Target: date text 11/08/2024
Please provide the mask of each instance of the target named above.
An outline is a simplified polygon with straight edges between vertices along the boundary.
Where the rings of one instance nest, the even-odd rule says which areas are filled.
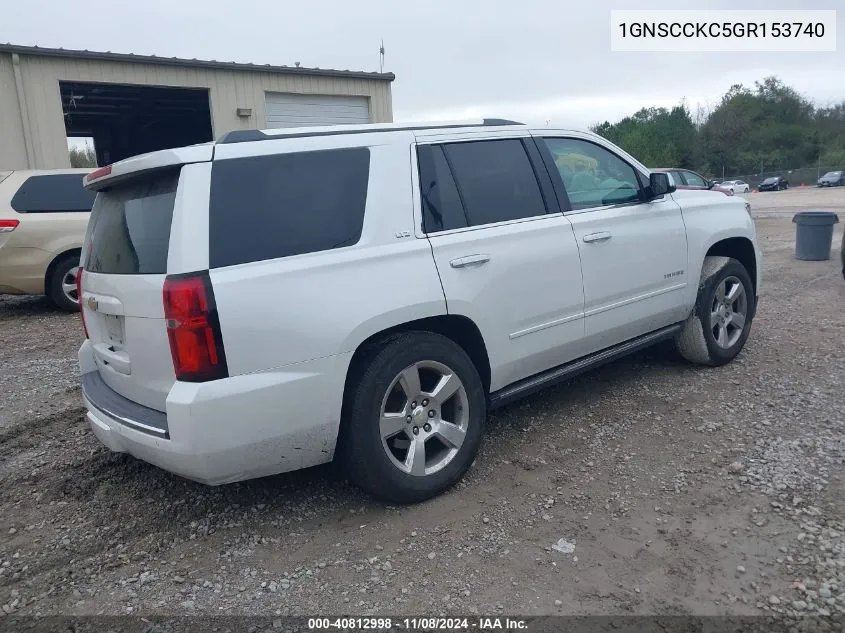
[[[522,630],[527,628],[527,621],[519,618],[497,617],[455,618],[422,617],[402,618],[350,617],[346,618],[308,618],[308,630],[384,631],[397,630],[421,631],[476,630],[480,631],[515,630]]]

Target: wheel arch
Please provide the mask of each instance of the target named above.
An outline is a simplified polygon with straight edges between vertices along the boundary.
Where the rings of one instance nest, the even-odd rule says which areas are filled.
[[[721,256],[730,257],[737,260],[742,263],[751,279],[754,289],[755,297],[758,291],[758,264],[755,249],[751,240],[746,237],[729,237],[718,241],[711,245],[708,249],[705,256]]]
[[[63,259],[69,256],[74,255],[80,258],[82,251],[81,247],[73,247],[75,248],[70,248],[63,251],[54,256],[47,268],[44,277],[44,294],[49,294],[49,287],[50,279],[58,263]]]
[[[348,366],[344,386],[344,403],[346,400],[352,378],[356,375],[357,371],[378,348],[380,343],[402,333],[417,331],[433,332],[449,338],[466,352],[478,370],[485,392],[489,392],[491,376],[490,362],[487,348],[480,330],[473,320],[462,315],[444,314],[416,319],[392,326],[370,335],[357,346]]]

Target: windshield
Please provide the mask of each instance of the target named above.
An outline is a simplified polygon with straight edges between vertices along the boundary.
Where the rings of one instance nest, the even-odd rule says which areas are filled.
[[[774,183],[778,181],[778,178],[776,177],[770,177],[772,178],[768,178],[763,181],[763,184],[770,184]]]
[[[841,172],[837,171],[832,171],[834,172],[829,172],[824,175],[823,178],[837,178],[840,176]]]

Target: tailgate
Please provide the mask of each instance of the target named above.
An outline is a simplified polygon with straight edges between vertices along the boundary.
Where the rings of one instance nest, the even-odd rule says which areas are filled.
[[[91,215],[83,249],[82,299],[80,303],[100,376],[107,385],[126,398],[153,409],[164,411],[167,396],[175,379],[163,308],[162,291],[166,275],[171,228],[181,165],[138,173],[98,192]]]

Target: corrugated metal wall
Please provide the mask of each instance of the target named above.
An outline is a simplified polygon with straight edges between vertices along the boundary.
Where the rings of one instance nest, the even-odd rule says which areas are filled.
[[[391,82],[382,80],[218,69],[26,55],[19,55],[19,75],[23,89],[32,157],[28,165],[26,137],[11,53],[0,53],[0,169],[49,168],[70,167],[58,81],[100,82],[179,87],[200,87],[209,89],[213,133],[215,138],[230,130],[266,127],[264,107],[265,92],[364,96],[368,98],[371,122],[392,122]],[[237,117],[236,110],[240,108],[252,108],[252,117]]]

